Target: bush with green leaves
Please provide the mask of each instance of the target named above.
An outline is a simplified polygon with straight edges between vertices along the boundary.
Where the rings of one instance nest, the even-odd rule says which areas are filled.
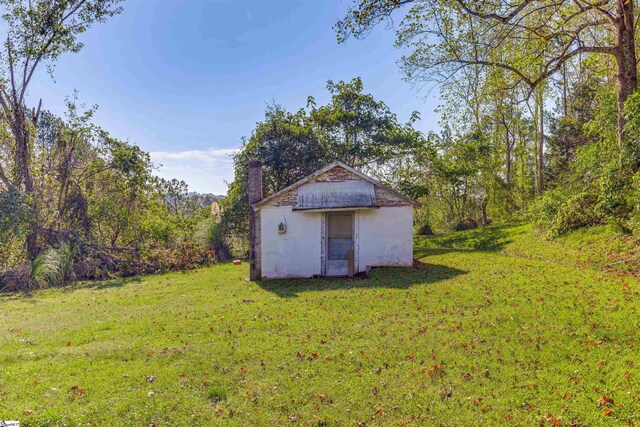
[[[556,188],[548,190],[540,197],[535,200],[529,209],[527,219],[531,221],[537,228],[548,230],[551,226],[566,199],[566,195],[564,191]]]
[[[547,237],[553,239],[570,231],[585,227],[602,224],[605,218],[598,212],[597,208],[598,196],[590,193],[582,193],[569,198],[561,205],[547,233]]]

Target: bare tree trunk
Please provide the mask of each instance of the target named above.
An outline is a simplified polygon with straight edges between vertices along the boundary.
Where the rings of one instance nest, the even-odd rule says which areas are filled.
[[[486,191],[482,201],[481,210],[482,208],[482,225],[488,225],[489,223],[487,212],[487,208],[489,200],[489,195],[488,191]]]
[[[563,113],[566,118],[568,115],[568,85],[567,76],[566,61],[563,65],[563,70],[562,74],[563,78],[563,103],[562,101],[563,109]]]
[[[536,194],[540,195],[542,192],[544,184],[544,103],[542,90],[541,88],[536,101],[538,109],[539,131],[539,138],[536,147]]]
[[[37,215],[35,188],[31,168],[31,137],[24,109],[17,109],[14,118],[12,129],[14,134],[17,166],[17,181],[21,183],[24,189],[24,192],[33,211],[33,215]],[[27,250],[29,259],[34,259],[39,253],[38,239],[39,231],[39,226],[37,218],[32,218],[33,220],[29,233],[26,238]]]
[[[506,184],[509,189],[511,188],[512,174],[511,168],[512,162],[512,158],[510,138],[509,128],[505,124],[505,139],[506,149],[505,153],[506,169]]]
[[[616,58],[618,69],[618,116],[617,120],[618,130],[618,142],[619,148],[622,148],[625,137],[624,130],[626,123],[626,119],[624,113],[624,104],[630,95],[636,91],[638,83],[637,78],[637,71],[635,45],[635,34],[633,8],[634,1],[626,0],[617,0],[617,47]]]
[[[507,192],[506,197],[506,210],[509,214],[511,211],[512,173],[512,147],[511,145],[509,128],[503,115],[503,124],[505,131],[505,162],[506,172],[505,176],[506,182],[506,188]]]

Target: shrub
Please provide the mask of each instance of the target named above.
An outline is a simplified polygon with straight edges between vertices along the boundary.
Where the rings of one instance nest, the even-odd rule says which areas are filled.
[[[29,291],[32,287],[32,282],[30,277],[31,269],[27,266],[22,266],[5,271],[0,273],[0,291],[7,292]]]
[[[196,226],[196,230],[194,234],[195,240],[202,244],[210,246],[213,250],[218,260],[225,261],[232,257],[232,251],[228,243],[223,230],[223,227],[220,222],[217,222],[215,217],[209,217],[204,219]]]
[[[151,248],[136,255],[130,264],[134,269],[126,275],[136,274],[157,273],[190,269],[215,263],[216,257],[211,249],[194,241],[186,241],[174,245],[168,248]]]
[[[102,280],[118,276],[119,264],[121,260],[118,256],[104,251],[95,251],[89,255],[85,256],[74,264],[74,270],[78,279],[83,280]]]
[[[478,228],[479,225],[477,221],[472,218],[469,218],[465,220],[454,225],[453,229],[456,231],[461,231],[470,230]]]
[[[168,247],[153,247],[142,249],[121,250],[107,249],[99,251],[93,251],[74,265],[77,277],[84,280],[99,280],[113,277],[160,273],[191,269],[216,263],[216,256],[211,248],[191,240],[178,243]]]
[[[571,197],[563,203],[556,214],[547,234],[547,238],[552,239],[578,228],[602,224],[605,218],[597,211],[598,195],[587,193],[583,193],[575,196]]]
[[[423,236],[433,236],[434,234],[433,230],[432,229],[428,223],[425,224],[418,228],[417,234]]]
[[[153,247],[140,250],[133,249],[97,248],[80,250],[82,256],[74,262],[74,252],[68,243],[58,248],[50,248],[44,251],[29,265],[0,272],[0,291],[12,292],[59,286],[78,280],[102,280],[111,278],[185,270],[209,265],[217,262],[213,249],[194,241],[186,241],[167,247]]]
[[[544,193],[544,195],[535,200],[528,212],[528,218],[533,222],[536,227],[547,230],[551,227],[567,196],[561,190],[555,189],[550,189]]]
[[[600,193],[598,203],[598,210],[601,214],[618,218],[624,218],[630,213],[632,209],[627,198],[631,185],[633,173],[630,167],[618,161],[613,161],[604,165],[602,174],[600,178]]]

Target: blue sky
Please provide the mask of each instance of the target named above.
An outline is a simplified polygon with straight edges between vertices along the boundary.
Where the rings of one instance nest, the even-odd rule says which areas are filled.
[[[100,106],[94,120],[114,136],[137,144],[152,155],[160,176],[185,180],[193,191],[221,194],[226,192],[225,182],[232,179],[231,154],[264,116],[265,105],[274,101],[293,111],[305,105],[308,96],[313,95],[319,104],[327,102],[326,82],[362,77],[365,91],[386,102],[403,122],[416,109],[422,118],[417,127],[425,131],[437,129],[436,95],[424,89],[420,91],[403,81],[396,64],[402,53],[393,47],[393,32],[380,27],[364,40],[351,40],[339,46],[332,26],[348,8],[351,0],[169,0],[165,1],[127,0],[123,13],[104,24],[99,24],[81,37],[86,47],[79,53],[64,55],[56,65],[53,81],[43,68],[29,90],[30,103],[42,98],[45,107],[58,114],[63,113],[63,99],[77,89],[81,103]]]

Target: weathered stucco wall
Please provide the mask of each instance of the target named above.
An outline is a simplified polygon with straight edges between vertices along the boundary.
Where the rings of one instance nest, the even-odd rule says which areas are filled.
[[[317,212],[292,212],[291,206],[278,207],[266,206],[261,209],[261,225],[262,275],[263,279],[294,277],[310,277],[321,274],[321,264],[323,213]],[[285,234],[278,234],[278,225],[286,220],[287,230]]]
[[[356,247],[358,251],[356,255],[358,269],[363,272],[367,266],[412,266],[413,262],[413,206],[399,206],[397,207],[383,207],[376,209],[358,211],[356,222]]]
[[[325,212],[292,210],[298,206],[298,186],[282,193],[260,207],[261,266],[263,279],[305,277],[324,274],[323,267],[325,252]],[[379,208],[355,210],[354,244],[355,266],[356,272],[365,271],[367,266],[413,266],[413,204],[397,192],[375,184],[375,203]],[[363,178],[338,165],[316,176],[308,182],[323,183],[354,181],[363,181]],[[288,229],[285,234],[278,234],[278,226],[281,222],[286,223]]]
[[[261,209],[261,251],[262,278],[267,279],[303,277],[309,277],[322,274],[322,267],[324,252],[324,212],[293,212],[291,207],[276,207],[266,206]],[[413,209],[410,205],[400,207],[386,207],[356,211],[354,237],[356,272],[365,271],[367,266],[411,266],[413,262]],[[286,222],[287,230],[285,234],[278,234],[278,224]]]

